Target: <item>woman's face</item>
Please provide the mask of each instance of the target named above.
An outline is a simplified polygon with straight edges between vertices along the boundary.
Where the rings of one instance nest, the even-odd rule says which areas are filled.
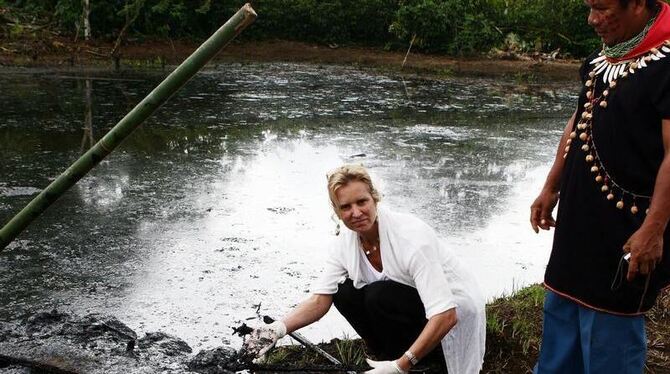
[[[352,181],[336,190],[336,195],[339,206],[340,217],[347,228],[359,233],[367,232],[373,228],[377,217],[376,203],[371,195],[368,187],[365,183],[358,181]]]

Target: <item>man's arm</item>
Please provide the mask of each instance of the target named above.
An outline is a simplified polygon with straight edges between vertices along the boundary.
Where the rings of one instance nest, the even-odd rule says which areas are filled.
[[[662,123],[662,133],[665,153],[664,158],[658,171],[648,214],[640,227],[628,240],[623,247],[624,251],[631,253],[627,277],[629,281],[634,279],[638,273],[645,275],[653,271],[657,263],[661,261],[663,253],[663,236],[670,217],[670,119],[664,119]]]
[[[530,222],[533,229],[537,234],[540,228],[547,231],[551,227],[555,226],[555,221],[552,216],[552,212],[557,203],[561,176],[565,162],[564,157],[565,151],[564,151],[573,128],[577,112],[575,111],[565,127],[563,134],[560,140],[554,162],[549,172],[544,185],[540,193],[531,206]]]

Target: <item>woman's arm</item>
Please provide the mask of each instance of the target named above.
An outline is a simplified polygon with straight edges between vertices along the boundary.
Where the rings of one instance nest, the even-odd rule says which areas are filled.
[[[333,296],[324,294],[315,294],[302,302],[285,316],[282,320],[286,327],[287,333],[290,333],[319,320],[327,313],[331,306],[333,301]]]
[[[413,239],[418,248],[412,254],[407,265],[407,270],[412,277],[417,291],[423,304],[428,321],[415,341],[406,349],[418,360],[422,359],[431,352],[457,323],[456,300],[451,291],[453,286],[448,283],[444,270],[439,252],[442,244],[440,240],[432,229],[425,225],[420,238]],[[412,365],[408,356],[403,354],[394,362],[400,370],[407,372]]]
[[[419,360],[431,352],[441,341],[452,328],[456,325],[457,321],[456,309],[452,308],[444,312],[435,315],[430,318],[419,336],[408,350]],[[412,365],[407,355],[403,355],[396,361],[401,370],[408,371]]]
[[[267,354],[283,336],[320,319],[329,309],[332,304],[332,295],[327,295],[315,294],[300,304],[290,312],[280,321],[276,321],[271,324],[261,326],[253,330],[243,343],[242,354],[243,359],[248,359],[256,363],[264,362]]]

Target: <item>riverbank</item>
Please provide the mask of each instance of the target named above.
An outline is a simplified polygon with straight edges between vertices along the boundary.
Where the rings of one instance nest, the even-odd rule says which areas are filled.
[[[227,47],[214,59],[213,63],[237,62],[241,63],[264,62],[280,62],[343,65],[399,73],[417,74],[440,77],[463,76],[509,77],[526,81],[547,80],[576,80],[579,64],[577,60],[553,60],[512,55],[493,58],[458,59],[445,56],[410,53],[405,61],[405,53],[377,49],[348,46],[327,46],[282,40],[266,41],[237,41]],[[97,68],[113,69],[117,63],[120,69],[133,69],[149,67],[167,67],[179,64],[198,47],[198,42],[179,40],[132,41],[122,47],[119,61],[112,61],[109,54],[113,46],[111,42],[98,41],[74,43],[66,38],[54,36],[46,39],[0,40],[0,67],[38,67],[68,69]]]
[[[364,358],[369,357],[361,340],[336,339],[318,345],[343,364],[334,365],[311,349],[296,345],[281,346],[273,350],[263,365],[251,365],[231,347],[222,346],[196,352],[182,339],[160,332],[148,332],[141,336],[115,317],[102,314],[89,314],[82,317],[53,310],[32,315],[20,321],[9,323],[0,322],[0,373],[23,373],[32,370],[63,374],[82,373],[100,374],[136,372],[159,372],[203,374],[230,374],[246,369],[256,373],[271,373],[292,372],[296,373],[361,372],[368,369]],[[511,296],[497,299],[487,305],[487,347],[483,373],[508,374],[530,373],[537,359],[540,340],[544,290],[540,285],[535,285],[523,289]],[[666,292],[647,316],[648,355],[645,374],[670,374],[670,347],[666,346],[670,338],[670,293]],[[416,372],[427,373],[445,373],[442,355],[432,355],[417,365]],[[251,329],[244,325],[233,330],[240,334],[248,333]]]
[[[487,335],[485,361],[482,373],[505,374],[531,373],[538,357],[542,328],[542,315],[544,296],[544,289],[537,284],[520,290],[513,295],[496,299],[487,305]],[[670,298],[670,289],[666,291],[658,300],[656,305],[646,316],[646,331],[648,343],[648,353],[645,373],[654,374],[670,374]],[[325,365],[329,363],[310,350],[299,346],[285,346],[275,350],[269,358],[269,363],[278,365],[289,362],[298,367]],[[364,346],[360,340],[336,340],[320,346],[346,364],[355,367],[363,367],[366,355]],[[433,359],[418,365],[428,373],[444,372],[440,369],[440,363]]]
[[[510,373],[525,373],[535,362],[541,326],[541,290],[535,288],[521,291],[513,297],[500,299],[489,305],[489,327],[487,365],[487,372]],[[398,72],[405,54],[366,49],[322,47],[290,42],[266,42],[251,46],[244,43],[234,44],[216,59],[222,62],[263,62],[280,61],[319,64],[355,65],[362,68],[379,69]],[[468,74],[473,75],[502,76],[524,79],[539,79],[545,76],[527,72],[531,69],[523,65],[534,62],[519,60],[456,61],[446,58],[410,54],[405,70],[423,75],[448,76]],[[6,65],[10,66],[61,67],[65,69],[98,68],[110,68],[110,62],[104,53],[108,46],[83,45],[73,53],[64,44],[48,58],[38,55],[33,58],[27,51],[9,53],[10,57],[20,59]],[[177,63],[195,48],[195,43],[166,43],[159,47],[144,43],[135,44],[136,54],[123,50],[122,68],[168,66]],[[667,312],[669,306],[666,298],[665,308],[657,308],[650,318],[650,360],[662,360],[649,365],[657,373],[661,373],[663,359],[668,357],[667,343],[670,339],[668,332],[670,321]],[[224,240],[225,248],[218,247],[216,253],[224,253],[232,258],[237,253],[252,253],[234,240]],[[355,344],[342,343],[329,345],[343,357],[362,357]],[[577,64],[568,65],[565,79],[571,79]],[[264,205],[261,210],[274,213],[280,205]],[[448,69],[449,60],[463,68],[459,70]],[[202,273],[207,279],[211,278],[209,269]],[[550,62],[538,62],[542,66],[555,64]],[[187,237],[179,232],[174,237]],[[154,310],[165,306],[157,303]],[[241,241],[253,243],[254,238]],[[237,272],[241,268],[236,267],[231,272]],[[118,279],[125,280],[126,273]],[[158,252],[164,258],[166,252]],[[213,208],[207,205],[208,213]],[[160,50],[163,54],[153,55]],[[289,361],[286,355],[282,361]],[[59,95],[67,96],[60,90]],[[301,355],[306,352],[298,349]],[[310,105],[313,109],[319,105]],[[178,158],[180,164],[184,159]],[[292,119],[288,122],[299,122]],[[218,243],[220,238],[213,239]]]

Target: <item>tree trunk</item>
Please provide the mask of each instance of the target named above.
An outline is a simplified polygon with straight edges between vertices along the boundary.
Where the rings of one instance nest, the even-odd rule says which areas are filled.
[[[129,28],[133,23],[139,15],[141,10],[144,5],[145,0],[136,0],[130,4],[127,2],[124,10],[126,22],[119,33],[110,54],[114,62],[116,68],[118,71],[119,58],[120,60],[119,52],[123,39]]]
[[[90,12],[90,0],[82,0],[83,2],[83,16],[84,36],[84,40],[89,41],[91,37],[91,30],[89,18]]]

